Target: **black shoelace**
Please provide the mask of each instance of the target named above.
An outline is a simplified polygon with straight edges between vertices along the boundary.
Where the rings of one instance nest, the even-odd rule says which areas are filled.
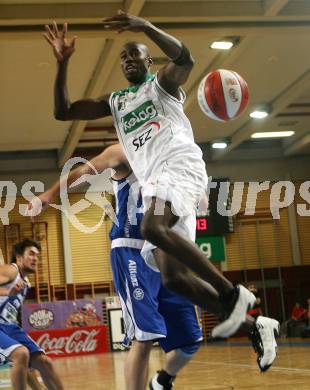
[[[229,293],[220,297],[220,302],[222,307],[222,311],[218,317],[220,323],[221,322],[225,321],[229,317],[231,313],[234,308],[239,296],[239,290],[237,287],[233,287],[235,288]]]
[[[262,341],[260,334],[257,327],[261,325],[257,324],[257,322],[249,332],[248,335],[250,340],[251,340],[253,347],[255,351],[258,355],[258,359],[259,359],[263,356],[264,352],[264,349]]]

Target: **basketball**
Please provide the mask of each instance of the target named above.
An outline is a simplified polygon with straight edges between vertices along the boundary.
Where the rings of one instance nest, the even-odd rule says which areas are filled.
[[[244,79],[237,73],[231,70],[219,69],[208,73],[200,83],[198,90],[198,102],[202,112],[210,118],[219,121],[229,121],[237,118],[243,112],[247,105],[249,97],[248,86]]]

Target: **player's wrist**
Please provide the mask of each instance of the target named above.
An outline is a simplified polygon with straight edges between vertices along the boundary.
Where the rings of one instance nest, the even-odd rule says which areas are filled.
[[[70,57],[64,58],[60,58],[56,57],[56,60],[58,67],[66,67],[69,61]]]
[[[144,25],[142,25],[142,29],[144,33],[149,33],[159,30],[150,22],[145,20],[144,23]]]

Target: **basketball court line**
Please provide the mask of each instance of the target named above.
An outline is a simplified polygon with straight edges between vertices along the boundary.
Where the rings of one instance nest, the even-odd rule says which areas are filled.
[[[2,388],[6,389],[11,386],[11,380],[9,379],[3,379],[5,380],[0,380],[0,389],[4,389]]]
[[[215,362],[214,361],[210,362],[206,361],[192,360],[191,364],[192,363],[195,363],[207,365],[222,366],[227,366],[239,368],[255,369],[257,372],[258,370],[257,366],[247,364],[235,363]],[[310,377],[310,369],[293,368],[287,367],[281,367],[277,366],[279,367],[272,367],[270,372],[275,372],[273,371],[287,373],[292,373],[296,372],[301,374],[309,375]]]
[[[207,347],[226,347],[224,346],[231,347],[244,347],[251,346],[251,343],[246,341],[242,342],[243,341],[237,342],[228,342],[222,341],[224,342],[218,341],[220,342],[215,342],[207,343]],[[279,348],[284,347],[310,347],[310,341],[301,341],[303,342],[293,341],[294,342],[288,341],[282,342],[277,340],[278,346]]]

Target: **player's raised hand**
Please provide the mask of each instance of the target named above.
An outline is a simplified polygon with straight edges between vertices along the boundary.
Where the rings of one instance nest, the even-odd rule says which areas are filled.
[[[35,197],[29,202],[27,210],[27,216],[29,216],[30,217],[32,221],[34,221],[34,217],[37,216],[47,209],[52,201],[52,197],[49,193],[48,191],[45,192]]]
[[[117,31],[120,33],[124,31],[143,32],[150,26],[150,22],[140,17],[128,14],[120,9],[117,14],[111,18],[103,19],[103,24],[104,28]]]
[[[45,29],[44,36],[48,43],[52,46],[54,54],[58,62],[63,62],[69,59],[75,50],[75,46],[77,37],[75,36],[69,41],[67,38],[67,32],[68,28],[67,23],[64,23],[62,31],[59,31],[56,22],[53,22],[52,25],[45,25]]]

